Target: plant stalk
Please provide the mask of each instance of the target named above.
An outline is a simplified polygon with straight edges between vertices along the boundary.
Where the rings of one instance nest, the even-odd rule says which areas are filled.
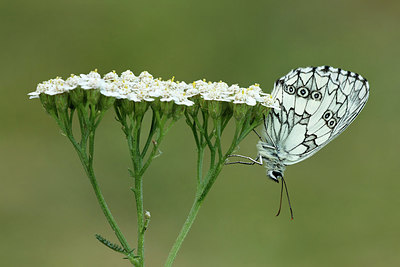
[[[82,145],[86,145],[86,141],[81,140],[81,145],[78,144],[70,131],[66,131],[65,133],[73,145],[83,166],[86,173],[89,179],[95,194],[97,200],[110,226],[114,232],[117,238],[126,252],[128,260],[134,265],[137,266],[138,261],[130,254],[132,250],[123,234],[122,233],[107,204],[101,191],[96,178],[93,167],[94,145],[95,130],[93,129],[90,131],[82,131],[82,138],[83,138],[89,135],[89,155],[86,154],[86,149],[82,149]]]
[[[226,160],[232,153],[245,136],[258,125],[258,122],[249,123],[248,119],[237,120],[236,123],[235,133],[230,146],[224,154],[222,152],[221,137],[223,130],[227,124],[227,121],[223,121],[220,119],[214,119],[214,126],[215,132],[209,135],[207,127],[208,123],[208,118],[203,120],[202,126],[195,116],[192,121],[187,114],[186,121],[192,129],[195,139],[198,153],[197,166],[197,185],[196,196],[187,218],[166,260],[165,267],[171,267],[181,246],[191,227],[207,194],[216,180],[224,165]],[[204,153],[204,146],[207,145],[210,151],[211,157],[209,169],[205,177],[202,177],[202,173]],[[211,138],[213,136],[215,137],[215,141],[212,145]],[[196,129],[200,132],[197,136]],[[199,140],[198,135],[202,137]],[[216,159],[215,155],[218,155],[217,160]],[[204,139],[206,143],[202,143]],[[195,126],[201,126],[198,128]]]
[[[167,260],[165,264],[165,267],[171,267],[173,263],[180,248],[194,221],[197,215],[202,203],[202,200],[195,198],[195,200],[193,204],[186,220],[174,244],[168,256]]]

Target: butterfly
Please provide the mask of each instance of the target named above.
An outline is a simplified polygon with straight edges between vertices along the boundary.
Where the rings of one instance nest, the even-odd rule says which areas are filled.
[[[282,198],[283,184],[285,187],[293,220],[293,214],[285,181],[283,175],[286,166],[300,162],[312,156],[346,129],[354,120],[366,104],[369,94],[369,82],[359,74],[328,66],[298,68],[291,71],[286,75],[276,81],[271,95],[279,102],[280,110],[272,109],[264,119],[264,128],[259,141],[257,145],[258,155],[256,159],[239,155],[230,155],[248,159],[251,162],[234,162],[230,163],[254,164],[265,165],[267,169],[267,176],[277,183],[282,178],[281,202]]]

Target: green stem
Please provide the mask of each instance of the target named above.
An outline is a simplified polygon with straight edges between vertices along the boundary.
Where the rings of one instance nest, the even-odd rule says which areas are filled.
[[[93,189],[95,193],[96,198],[110,226],[123,247],[128,254],[127,256],[131,263],[137,266],[137,260],[130,255],[130,253],[132,250],[114,218],[107,204],[101,191],[94,173],[93,164],[94,140],[94,132],[91,132],[89,139],[89,149],[90,153],[89,160],[83,148],[75,141],[74,137],[70,134],[67,135],[69,139],[73,145],[77,153],[87,175],[89,179]]]
[[[204,147],[202,146],[197,148],[198,150],[197,168],[197,188],[199,188],[201,186],[203,174],[202,173],[203,165],[204,151]]]
[[[214,119],[214,125],[216,137],[215,146],[217,147],[218,155],[218,159],[221,160],[223,155],[222,153],[221,140],[222,129],[221,131],[222,124],[221,126],[222,123],[220,118],[216,118],[218,119]]]
[[[166,128],[167,117],[160,117],[158,112],[154,112],[151,128],[143,150],[140,152],[140,132],[141,134],[143,116],[137,117],[130,116],[129,121],[129,125],[127,124],[127,120],[123,119],[120,120],[123,124],[127,138],[129,150],[133,167],[134,188],[131,190],[134,192],[137,214],[137,250],[138,262],[137,266],[144,266],[144,246],[145,234],[148,222],[145,218],[144,213],[143,190],[143,175],[155,157],[163,138],[171,127],[175,121],[172,121]],[[144,161],[152,138],[157,132],[157,136],[154,145],[146,161]]]
[[[203,165],[204,149],[203,147],[198,147],[197,174],[197,184],[196,197],[192,207],[184,224],[169,254],[165,264],[166,267],[172,266],[177,254],[195,219],[202,203],[204,200],[222,169],[228,156],[232,153],[239,143],[251,130],[250,128],[243,129],[242,127],[243,121],[237,121],[235,132],[232,142],[226,153],[222,156],[222,152],[220,138],[222,134],[222,130],[221,127],[224,127],[225,122],[223,123],[219,120],[215,120],[216,132],[216,145],[209,147],[211,154],[211,163],[207,175],[202,179],[202,169]],[[219,160],[215,163],[213,158],[213,154],[215,158],[216,149],[218,150]],[[203,131],[203,135],[208,135],[207,131]],[[202,126],[206,129],[206,121]],[[255,126],[256,124],[250,126]],[[199,179],[201,179],[199,183]]]
[[[143,196],[143,183],[142,176],[136,174],[135,179],[135,189],[134,193],[135,197],[137,212],[137,256],[139,256],[139,265],[136,266],[144,266],[144,237],[145,231],[143,231],[145,223],[144,217]]]
[[[130,253],[132,250],[124,236],[121,231],[110,210],[109,209],[107,204],[103,196],[96,179],[94,173],[92,166],[90,166],[87,172],[89,178],[99,204],[107,220],[110,225],[116,236],[127,253]],[[132,257],[127,256],[131,262],[131,263],[135,264],[136,260]]]
[[[197,198],[196,198],[194,202],[186,220],[174,244],[168,256],[166,263],[165,262],[165,267],[170,267],[174,261],[175,258],[182,244],[192,225],[194,221],[201,206],[202,201]]]
[[[165,127],[166,121],[166,119],[165,119],[163,120],[162,120],[160,125],[159,126],[159,133],[156,140],[152,150],[147,160],[141,168],[140,174],[143,175],[144,173],[150,165],[153,160],[153,159],[157,157],[156,154],[159,150],[159,147],[163,139],[170,129],[174,124],[176,121],[177,120],[172,120],[167,127]]]
[[[152,119],[150,128],[148,137],[144,147],[142,151],[141,155],[143,158],[146,154],[149,146],[151,142],[153,136],[156,130],[156,119],[154,111],[153,111],[152,115]]]
[[[208,193],[215,181],[222,169],[225,163],[225,161],[228,157],[234,150],[239,143],[238,140],[240,129],[239,127],[236,127],[235,133],[233,138],[232,141],[231,145],[225,154],[217,164],[212,168],[211,167],[207,176],[204,180],[204,186],[201,193],[200,198],[200,199],[204,199],[205,197]]]
[[[144,226],[143,201],[143,186],[141,170],[142,166],[142,158],[139,147],[140,145],[140,135],[142,118],[135,119],[132,115],[129,119],[130,119],[130,126],[125,124],[124,127],[128,129],[127,134],[127,138],[129,150],[134,171],[134,188],[133,192],[134,192],[137,214],[137,248],[138,264],[135,266],[144,266],[144,233],[142,230]]]

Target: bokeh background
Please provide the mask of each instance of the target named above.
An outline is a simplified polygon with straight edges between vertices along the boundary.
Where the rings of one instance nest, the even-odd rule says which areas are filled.
[[[0,266],[130,266],[120,256],[97,242],[93,235],[98,232],[115,241],[96,201],[88,180],[72,147],[37,100],[28,100],[27,93],[35,90],[37,83],[58,76],[67,77],[71,73],[86,73],[95,68],[101,73],[131,69],[137,74],[144,70],[166,79],[171,77],[188,82],[202,78],[247,86],[256,82],[267,92],[271,91],[274,81],[292,69],[301,66],[331,65],[360,73],[369,80],[371,87],[370,99],[362,113],[341,136],[311,158],[287,169],[286,174],[296,219],[290,220],[286,201],[280,217],[274,217],[278,207],[280,186],[268,180],[263,167],[233,166],[225,167],[202,207],[194,225],[177,257],[175,266],[394,266],[400,265],[399,188],[399,140],[400,1],[256,1],[208,0],[196,1],[70,0],[55,1],[1,0],[0,5],[0,91]],[[162,146],[163,155],[155,160],[145,176],[145,208],[151,211],[152,217],[146,240],[146,266],[162,266],[190,208],[195,188],[195,146],[190,130],[182,119],[169,133]],[[110,110],[98,131],[95,162],[99,181],[109,205],[131,244],[136,242],[135,208],[127,170],[129,163],[127,147],[122,133]],[[257,136],[251,135],[241,144],[239,152],[245,155],[256,155]]]

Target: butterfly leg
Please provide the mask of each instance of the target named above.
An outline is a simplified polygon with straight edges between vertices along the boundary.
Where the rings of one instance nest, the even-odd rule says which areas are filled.
[[[241,155],[233,154],[228,156],[231,157],[238,157],[246,159],[250,161],[250,162],[237,161],[235,162],[226,162],[225,165],[235,164],[239,164],[254,165],[254,164],[263,165],[262,158],[259,154],[256,159],[254,159],[250,157]]]

